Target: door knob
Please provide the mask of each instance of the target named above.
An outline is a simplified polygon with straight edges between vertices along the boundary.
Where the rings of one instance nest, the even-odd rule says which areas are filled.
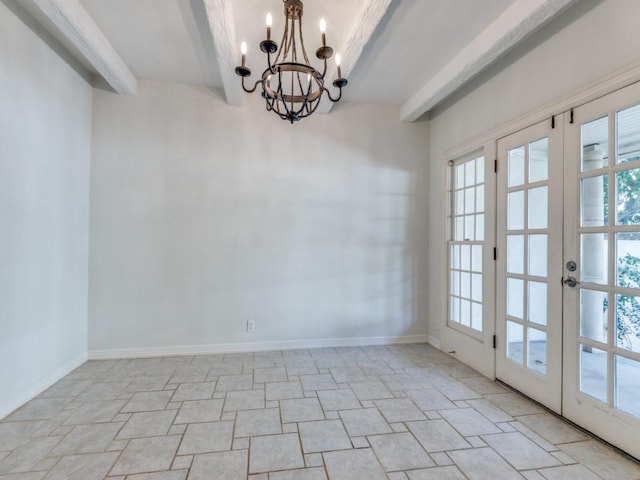
[[[567,285],[572,288],[575,288],[580,282],[576,280],[576,278],[571,276],[566,279],[565,279],[563,283],[566,285]]]

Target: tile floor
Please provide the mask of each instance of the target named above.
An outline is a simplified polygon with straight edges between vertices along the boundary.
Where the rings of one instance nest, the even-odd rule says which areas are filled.
[[[343,348],[88,362],[0,422],[0,480],[203,480],[207,479],[298,480],[495,480],[510,479],[549,480],[640,480],[640,466],[446,355],[426,345]]]

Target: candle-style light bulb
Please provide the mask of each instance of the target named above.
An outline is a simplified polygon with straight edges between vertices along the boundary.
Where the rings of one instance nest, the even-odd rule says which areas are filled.
[[[337,73],[338,79],[340,79],[342,78],[341,71],[341,56],[339,53],[337,54],[335,59],[337,67]]]
[[[266,17],[267,35],[267,39],[268,41],[271,40],[271,29],[273,20],[272,16],[273,15],[269,12]]]
[[[326,45],[326,22],[324,18],[321,18],[320,23],[320,28],[322,39],[322,46],[325,47]]]
[[[246,62],[247,46],[246,42],[243,41],[241,44],[241,48],[240,46],[242,57],[242,66],[244,67]]]

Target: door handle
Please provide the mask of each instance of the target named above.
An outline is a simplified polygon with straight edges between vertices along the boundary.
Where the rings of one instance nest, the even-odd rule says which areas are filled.
[[[564,284],[572,288],[574,288],[581,283],[575,278],[576,277],[570,276],[562,282],[564,283]]]

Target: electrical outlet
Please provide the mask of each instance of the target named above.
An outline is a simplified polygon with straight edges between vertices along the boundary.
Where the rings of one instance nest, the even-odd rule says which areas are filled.
[[[255,321],[251,320],[247,321],[247,332],[255,332]]]

